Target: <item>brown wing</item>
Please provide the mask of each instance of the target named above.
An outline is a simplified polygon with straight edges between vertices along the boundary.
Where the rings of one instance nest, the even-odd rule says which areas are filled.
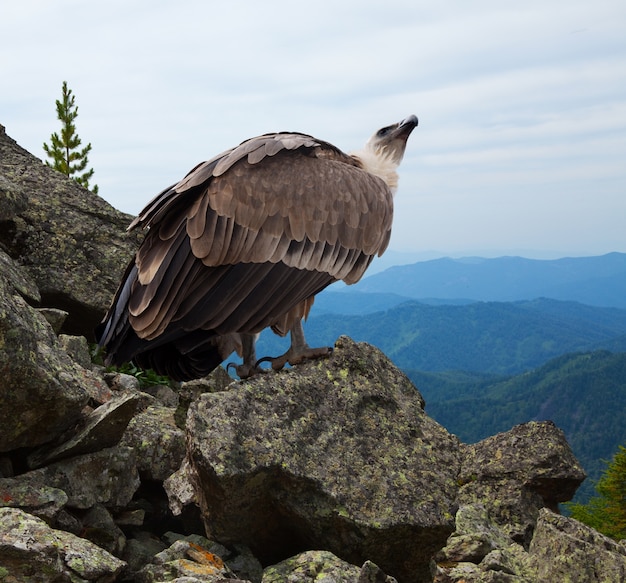
[[[137,255],[138,281],[131,293],[129,305],[131,325],[140,338],[155,339],[173,325],[183,331],[195,329],[212,330],[220,334],[234,332],[255,332],[275,323],[295,306],[333,281],[342,279],[348,283],[358,281],[374,256],[382,252],[388,243],[392,218],[392,195],[382,180],[363,171],[352,158],[329,145],[300,134],[271,134],[244,142],[241,146],[198,166],[177,185],[157,197],[134,223],[151,226],[146,239]]]

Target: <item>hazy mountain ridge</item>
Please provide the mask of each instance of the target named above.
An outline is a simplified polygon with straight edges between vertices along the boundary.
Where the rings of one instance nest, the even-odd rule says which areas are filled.
[[[416,299],[425,298],[452,299],[463,298],[480,301],[514,301],[545,297],[562,300],[571,300],[592,305],[626,308],[626,254],[614,252],[602,256],[565,258],[550,260],[527,259],[520,257],[504,257],[489,259],[472,257],[459,259],[444,258],[393,267],[365,278],[355,286],[339,289],[344,293],[362,292],[369,293],[391,293]]]

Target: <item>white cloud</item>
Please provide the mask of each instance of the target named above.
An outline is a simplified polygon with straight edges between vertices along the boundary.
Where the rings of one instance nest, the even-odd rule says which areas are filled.
[[[348,150],[359,146],[378,127],[415,112],[421,125],[411,138],[403,167],[392,245],[413,249],[544,248],[596,252],[626,249],[626,237],[619,222],[626,212],[626,139],[626,39],[623,33],[626,4],[618,0],[505,3],[496,0],[423,2],[412,0],[388,0],[384,3],[332,0],[301,4],[286,1],[213,3],[125,0],[84,2],[24,0],[4,6],[0,27],[0,71],[3,81],[0,121],[11,136],[37,156],[43,156],[41,145],[57,127],[54,104],[66,79],[79,104],[78,133],[93,146],[91,162],[101,194],[121,210],[136,212],[156,193],[190,169],[195,163],[260,132],[289,129],[309,132]]]

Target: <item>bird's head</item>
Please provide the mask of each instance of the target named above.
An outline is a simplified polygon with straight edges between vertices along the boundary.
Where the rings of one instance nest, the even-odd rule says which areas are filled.
[[[397,177],[396,170],[403,158],[408,138],[418,124],[418,119],[414,114],[403,120],[380,129],[367,141],[363,149],[353,154],[361,163],[365,170],[382,178],[394,192],[397,187]]]
[[[402,160],[405,150],[408,138],[413,130],[418,124],[418,120],[415,115],[411,115],[403,120],[380,129],[370,138],[364,147],[379,156],[383,156],[389,158],[398,166]]]

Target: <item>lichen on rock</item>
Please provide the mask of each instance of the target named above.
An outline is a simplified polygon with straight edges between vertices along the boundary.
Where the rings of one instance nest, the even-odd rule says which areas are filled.
[[[424,413],[422,397],[408,379],[376,349],[341,337],[330,359],[312,362],[278,374],[261,375],[224,392],[203,395],[191,406],[187,420],[190,459],[199,479],[198,494],[208,530],[218,539],[245,541],[264,561],[280,559],[310,547],[323,547],[358,565],[370,558],[392,576],[407,576],[407,572],[427,572],[429,557],[452,531],[459,459],[458,440]]]

